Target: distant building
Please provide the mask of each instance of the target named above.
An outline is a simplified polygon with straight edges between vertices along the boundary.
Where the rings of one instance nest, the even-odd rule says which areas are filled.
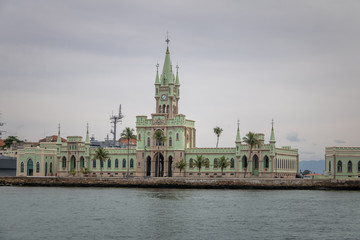
[[[88,168],[91,172],[90,176],[97,176],[101,174],[108,176],[166,177],[193,176],[207,178],[224,176],[240,178],[245,177],[261,178],[284,177],[294,178],[299,170],[299,161],[298,150],[290,147],[277,147],[275,137],[273,124],[269,130],[270,134],[270,141],[266,144],[264,133],[257,133],[256,135],[260,143],[254,147],[250,157],[249,145],[242,143],[239,126],[234,132],[235,142],[234,147],[220,148],[196,148],[196,134],[195,121],[187,119],[185,115],[179,113],[180,85],[178,70],[174,74],[170,56],[169,48],[167,47],[162,71],[159,75],[158,64],[156,73],[154,94],[155,102],[155,112],[149,117],[141,115],[136,117],[137,141],[124,142],[120,141],[120,145],[130,144],[131,148],[106,148],[110,156],[104,163],[94,158],[96,143],[101,147],[101,142],[90,141],[88,130],[84,142],[80,136],[68,136],[66,142],[60,140],[60,128],[58,134],[57,142],[41,142],[39,148],[27,148],[20,150],[17,164],[18,168],[17,176],[68,176],[72,173],[81,177],[83,169]],[[205,161],[199,172],[195,165],[196,160],[201,154]],[[181,160],[185,161],[187,165],[185,171],[181,171],[174,166]],[[219,166],[222,156],[226,159],[229,165],[223,169]],[[155,133],[161,133],[165,138],[164,142],[156,141]]]
[[[325,175],[331,178],[336,179],[356,179],[360,178],[360,147],[326,147],[325,152]]]

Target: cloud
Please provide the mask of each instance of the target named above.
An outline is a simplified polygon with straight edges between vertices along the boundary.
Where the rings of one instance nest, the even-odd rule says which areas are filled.
[[[342,144],[346,143],[346,141],[337,139],[338,140],[334,140],[335,143]]]
[[[291,142],[298,142],[305,141],[305,139],[300,139],[298,135],[299,134],[295,132],[291,132],[287,135],[286,139],[290,141]]]
[[[299,153],[307,155],[313,155],[317,153],[313,151],[312,151],[302,151]]]

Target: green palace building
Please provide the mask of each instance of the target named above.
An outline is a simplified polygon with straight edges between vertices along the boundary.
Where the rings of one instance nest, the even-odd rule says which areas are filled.
[[[17,176],[59,176],[64,177],[72,175],[83,176],[83,168],[90,170],[89,177],[96,177],[122,177],[126,176],[143,177],[172,177],[193,176],[206,178],[222,176],[226,177],[243,178],[245,173],[247,178],[252,177],[270,178],[277,177],[287,177],[294,178],[299,171],[299,159],[298,150],[290,147],[277,147],[274,132],[273,123],[270,133],[270,143],[264,143],[264,134],[260,133],[256,134],[261,143],[253,148],[252,158],[249,160],[249,145],[242,143],[239,126],[234,133],[234,146],[226,148],[196,148],[196,134],[195,121],[187,119],[185,115],[179,113],[180,89],[180,81],[177,67],[176,73],[173,72],[169,48],[167,47],[162,71],[160,75],[157,67],[155,82],[155,112],[149,117],[141,115],[136,117],[137,147],[129,150],[125,148],[106,148],[110,158],[103,162],[93,159],[95,148],[91,148],[88,129],[84,142],[82,136],[68,136],[66,142],[61,141],[60,130],[59,127],[57,142],[41,142],[39,147],[26,148],[18,151],[17,168]],[[193,164],[198,155],[202,155],[207,163],[199,171]],[[231,164],[222,172],[217,165],[223,155]],[[156,142],[154,136],[156,131],[161,131],[166,138],[166,142],[162,143]],[[181,172],[175,166],[177,162],[185,159],[187,167]]]

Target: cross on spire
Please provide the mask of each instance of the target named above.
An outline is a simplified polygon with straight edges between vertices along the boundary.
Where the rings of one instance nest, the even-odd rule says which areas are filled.
[[[238,128],[239,128],[240,123],[239,119],[237,122]]]
[[[156,65],[156,66],[158,72],[159,65],[158,61]]]
[[[178,71],[179,67],[177,63],[176,68],[178,73]]]
[[[168,47],[170,40],[169,39],[169,35],[167,30],[167,36],[165,42],[166,42]]]

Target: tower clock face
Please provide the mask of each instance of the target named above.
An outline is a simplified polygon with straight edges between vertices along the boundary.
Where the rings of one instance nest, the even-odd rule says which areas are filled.
[[[168,97],[164,94],[161,96],[162,100],[166,100],[167,98]]]

